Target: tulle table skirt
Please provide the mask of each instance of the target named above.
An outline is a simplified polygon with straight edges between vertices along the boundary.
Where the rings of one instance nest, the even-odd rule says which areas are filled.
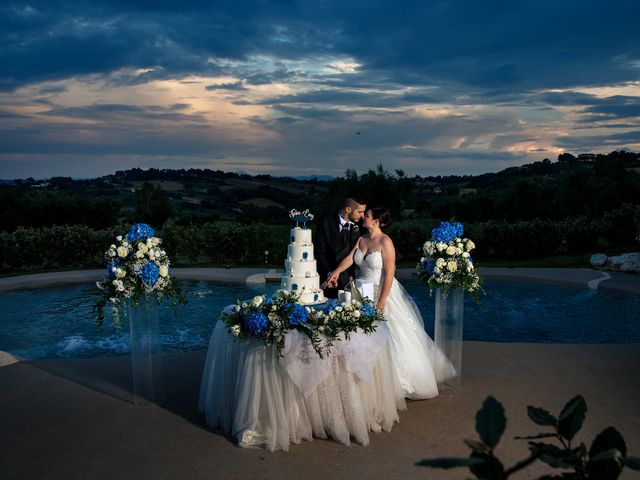
[[[397,410],[406,408],[403,391],[396,374],[389,346],[389,329],[384,321],[372,335],[356,332],[349,339],[335,342],[331,354],[320,359],[303,335],[294,330],[287,334],[283,358],[277,359],[275,346],[266,346],[257,340],[239,340],[230,335],[226,323],[218,322],[213,331],[204,368],[198,408],[204,413],[208,425],[221,428],[231,433],[241,447],[262,447],[268,450],[288,450],[289,444],[317,438],[331,438],[347,446],[352,441],[362,445],[369,444],[369,432],[390,431],[394,423],[399,420]]]

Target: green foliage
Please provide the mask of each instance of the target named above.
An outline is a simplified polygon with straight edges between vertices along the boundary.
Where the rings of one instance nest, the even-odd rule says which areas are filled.
[[[265,250],[269,251],[269,262],[280,262],[286,255],[289,226],[257,224],[245,225],[233,222],[215,222],[197,226],[191,225],[185,227],[169,223],[157,233],[163,240],[163,247],[172,261],[172,265],[196,265],[202,263],[204,255],[211,264],[263,264],[265,260]],[[13,232],[0,232],[0,272],[4,274],[56,269],[91,268],[103,268],[103,251],[111,244],[119,229],[93,230],[84,226],[52,226],[54,227],[30,228],[19,227]]]
[[[111,239],[116,235],[115,229],[101,230],[93,230],[85,226],[59,226],[36,228],[29,228],[19,227],[13,232],[0,232],[0,270],[4,273],[8,272],[71,268],[97,267],[101,265],[104,248],[111,243]]]
[[[416,465],[446,469],[466,466],[477,479],[492,480],[506,480],[514,473],[539,460],[556,469],[572,470],[558,475],[552,474],[544,475],[537,480],[616,480],[625,466],[636,471],[640,471],[640,458],[627,456],[627,448],[624,439],[614,427],[608,427],[595,437],[589,450],[581,443],[572,449],[572,441],[581,428],[588,408],[582,395],[577,395],[566,404],[558,417],[539,407],[527,406],[528,417],[537,425],[552,428],[552,430],[525,437],[515,438],[528,441],[530,456],[506,469],[493,451],[505,430],[506,422],[503,406],[492,395],[487,398],[476,415],[476,429],[481,441],[464,440],[472,451],[468,458],[439,458],[422,460]],[[554,438],[559,445],[535,441],[543,438]]]
[[[136,199],[136,221],[146,223],[156,228],[160,228],[164,223],[172,214],[172,210],[167,195],[161,187],[148,182],[143,182],[141,188],[135,191]]]

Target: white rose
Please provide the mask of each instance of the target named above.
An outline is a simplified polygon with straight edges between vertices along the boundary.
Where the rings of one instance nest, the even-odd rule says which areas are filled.
[[[167,277],[169,272],[169,270],[168,266],[164,265],[161,265],[159,269],[159,272],[162,277]]]
[[[361,314],[362,313],[358,310],[355,310],[353,314],[355,318],[359,318]]]
[[[116,251],[114,250],[110,250],[109,252],[109,256],[114,257],[116,256]]]
[[[240,335],[241,330],[239,325],[233,325],[230,329],[232,335],[237,337],[238,336]]]
[[[115,272],[118,279],[119,278],[124,278],[126,275],[126,270],[119,268],[117,268]]]
[[[239,305],[235,305],[234,308],[235,312],[240,312],[241,308]]]
[[[456,255],[460,255],[462,252],[462,250],[461,249],[456,247]]]
[[[467,252],[463,252],[462,255],[462,257],[467,258],[471,257],[469,256],[471,255]]]
[[[447,268],[450,272],[454,272],[457,271],[457,263],[454,261],[449,261],[447,264]]]
[[[141,242],[141,243],[138,244],[138,248],[143,254],[150,250],[149,249],[146,244]]]
[[[127,256],[128,252],[128,250],[124,247],[122,246],[117,248],[117,253],[119,257],[123,258]]]
[[[435,246],[434,242],[430,241],[427,241],[423,246],[423,251],[428,255],[433,255],[434,252],[435,254]]]
[[[475,245],[473,241],[469,240],[467,240],[466,246],[467,250],[471,250],[475,248]]]
[[[446,261],[442,258],[438,258],[436,261],[435,265],[440,268],[442,268],[446,265]]]
[[[451,256],[456,254],[457,248],[453,246],[450,246],[446,248],[446,254]]]
[[[436,249],[437,247],[438,252],[442,252],[442,251],[446,250],[447,246],[446,243],[442,242],[440,242],[436,244]]]
[[[110,250],[114,250],[116,249],[116,245],[112,244],[111,244],[109,248]]]
[[[439,274],[441,272],[441,268],[437,266],[435,267],[434,268],[434,272],[435,274]]]
[[[144,258],[144,253],[142,251],[138,250],[135,255],[136,257],[136,258],[140,259]]]
[[[344,309],[340,306],[337,306],[335,309],[335,311],[340,312]]]
[[[119,235],[115,237],[118,242],[122,241],[122,237],[123,238],[121,235]]]
[[[263,302],[263,297],[260,295],[254,297],[251,303],[253,307],[259,307]]]
[[[460,242],[458,242],[456,246],[457,246],[458,249],[462,249],[463,248],[463,244]]]

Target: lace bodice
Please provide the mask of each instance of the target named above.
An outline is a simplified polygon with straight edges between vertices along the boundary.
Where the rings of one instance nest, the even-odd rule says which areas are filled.
[[[382,276],[383,270],[382,254],[378,251],[372,252],[368,252],[365,256],[359,248],[357,248],[354,254],[354,261],[360,270],[358,277],[366,279],[373,282],[376,287],[378,287]]]

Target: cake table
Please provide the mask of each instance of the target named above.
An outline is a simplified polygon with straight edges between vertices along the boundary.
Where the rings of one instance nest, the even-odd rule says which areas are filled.
[[[277,358],[276,348],[254,339],[242,340],[231,335],[225,322],[218,320],[211,337],[203,374],[198,408],[204,413],[208,426],[221,428],[232,435],[240,447],[260,447],[270,450],[288,450],[290,444],[317,438],[330,438],[347,445],[352,441],[362,445],[369,444],[369,432],[390,431],[394,422],[398,421],[398,410],[406,408],[403,392],[395,373],[389,347],[389,331],[385,322],[380,322],[373,334],[352,333],[349,338],[336,341],[329,354],[323,358],[319,357],[304,335],[295,330],[287,332],[282,358]]]

